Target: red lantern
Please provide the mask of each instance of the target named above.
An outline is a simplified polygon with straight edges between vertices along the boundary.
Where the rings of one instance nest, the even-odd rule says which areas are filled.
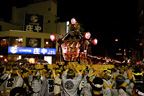
[[[74,25],[76,24],[76,19],[74,18],[71,19],[71,24]]]
[[[97,39],[94,39],[93,42],[94,45],[97,45],[98,41]]]
[[[85,34],[85,38],[88,39],[90,39],[91,35],[90,32],[86,32]]]
[[[55,36],[56,35],[52,34],[50,36],[51,41],[55,41]]]

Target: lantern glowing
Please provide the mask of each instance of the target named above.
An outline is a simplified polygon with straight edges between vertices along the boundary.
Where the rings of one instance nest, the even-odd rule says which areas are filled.
[[[118,39],[115,39],[115,42],[118,42]]]
[[[50,36],[51,41],[55,41],[55,36],[56,35],[52,34]]]
[[[71,24],[74,25],[76,24],[76,19],[74,18],[71,19]]]
[[[67,47],[64,47],[63,52],[63,53],[67,53]]]
[[[94,45],[97,45],[98,41],[97,39],[94,39],[93,42]]]
[[[86,32],[85,34],[85,38],[88,39],[90,39],[91,35],[90,32]]]

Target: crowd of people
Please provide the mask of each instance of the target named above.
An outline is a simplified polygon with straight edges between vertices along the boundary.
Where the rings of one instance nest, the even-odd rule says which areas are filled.
[[[89,66],[85,65],[84,67],[79,70],[79,68],[72,62],[67,63],[69,64],[57,64],[55,67],[46,65],[42,65],[40,64],[36,66],[42,66],[38,68],[33,64],[21,64],[23,65],[13,64],[14,65],[8,64],[0,65],[0,92],[1,92],[0,96],[144,96],[144,87],[143,83],[144,79],[143,72],[143,68],[144,66],[140,65],[132,64],[134,65],[120,64],[115,64],[115,67],[111,69],[105,69],[101,72],[100,73],[95,70],[91,65]]]

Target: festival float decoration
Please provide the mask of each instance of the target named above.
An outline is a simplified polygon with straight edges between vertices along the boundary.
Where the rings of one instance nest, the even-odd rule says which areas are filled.
[[[52,34],[50,36],[51,41],[55,41],[55,36],[56,35]]]
[[[74,19],[76,18],[72,18],[71,20],[71,24],[69,24],[69,28],[68,33],[64,34],[66,35],[64,36],[60,39],[58,41],[59,44],[58,49],[58,53],[60,53],[63,59],[63,61],[65,61],[76,62],[76,61],[80,63],[80,62],[85,61],[85,63],[87,63],[87,59],[88,47],[91,43],[90,38],[91,35],[90,32],[86,32],[84,37],[82,34],[82,32],[80,32],[81,28],[79,23]],[[60,63],[62,61],[61,59]]]
[[[94,39],[93,42],[94,45],[97,45],[98,41],[97,39]]]
[[[85,39],[90,39],[91,35],[90,32],[86,32],[85,35]]]

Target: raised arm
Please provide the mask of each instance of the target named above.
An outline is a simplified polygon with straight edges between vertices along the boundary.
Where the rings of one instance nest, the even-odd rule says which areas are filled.
[[[67,73],[69,69],[65,69],[67,70],[62,74],[62,79],[66,79]]]
[[[54,78],[56,78],[55,70],[53,68],[52,70]]]
[[[90,77],[94,76],[96,73],[97,75],[96,71],[92,73],[88,76]]]

